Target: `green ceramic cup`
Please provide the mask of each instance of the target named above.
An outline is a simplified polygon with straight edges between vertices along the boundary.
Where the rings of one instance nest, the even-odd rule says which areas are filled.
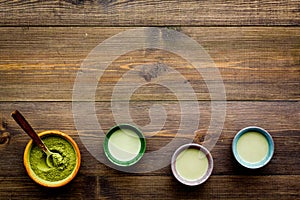
[[[103,146],[105,154],[109,161],[116,165],[125,167],[133,165],[139,161],[143,156],[146,149],[146,140],[142,132],[136,127],[129,124],[120,124],[111,128],[106,135]]]

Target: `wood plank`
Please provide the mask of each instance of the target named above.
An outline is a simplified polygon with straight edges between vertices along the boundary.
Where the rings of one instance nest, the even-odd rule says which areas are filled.
[[[215,27],[206,27],[194,28],[186,27],[179,30],[198,42],[210,55],[221,73],[226,91],[227,100],[299,100],[300,94],[300,29],[295,27]],[[1,27],[0,32],[0,101],[71,101],[74,82],[81,63],[92,49],[105,40],[128,28],[53,27],[41,27],[17,28]],[[213,84],[214,77],[205,80],[190,63],[179,56],[163,51],[150,49],[131,52],[118,58],[106,69],[99,82],[96,92],[96,101],[110,101],[113,89],[124,73],[131,71],[135,74],[127,82],[144,85],[132,95],[132,100],[176,100],[176,94],[164,87],[159,86],[156,82],[162,77],[168,76],[176,79],[176,74],[167,72],[158,77],[156,73],[149,79],[148,74],[142,71],[134,70],[136,66],[146,65],[151,69],[156,67],[159,62],[164,64],[170,69],[174,69],[184,76],[185,81],[178,82],[179,94],[185,94],[184,88],[187,82],[193,87],[196,97],[200,100],[210,100],[210,95],[206,83]],[[126,99],[127,91],[124,89],[124,94],[120,93],[121,97]],[[115,51],[108,54],[114,55]],[[104,71],[99,69],[99,73]]]
[[[300,175],[300,165],[297,152],[299,152],[300,130],[299,114],[300,112],[300,102],[248,102],[228,102],[226,112],[226,117],[221,135],[217,143],[211,151],[215,161],[213,175],[255,175]],[[82,153],[82,162],[81,173],[87,176],[101,176],[116,170],[111,169],[98,161],[86,148],[87,147],[92,151],[96,151],[98,156],[103,156],[102,144],[103,140],[103,132],[106,133],[109,128],[116,124],[111,112],[109,102],[96,102],[97,114],[102,130],[89,130],[89,123],[86,124],[87,130],[80,133],[87,134],[92,139],[84,143],[80,138],[74,124],[71,102],[32,102],[6,103],[2,102],[0,106],[2,122],[4,124],[2,132],[8,132],[10,135],[10,142],[0,145],[0,176],[22,176],[25,172],[23,165],[21,161],[24,148],[29,138],[18,126],[9,115],[15,109],[19,109],[38,132],[51,129],[57,129],[65,132],[73,137],[77,141]],[[130,106],[130,112],[134,121],[144,132],[147,138],[147,152],[152,152],[158,150],[171,141],[176,135],[179,128],[181,116],[179,106],[177,102],[161,102],[134,102]],[[268,130],[273,137],[275,144],[275,153],[273,158],[267,166],[258,170],[246,170],[237,164],[232,156],[231,145],[233,138],[238,131],[243,128],[250,125],[254,125],[262,127]],[[211,105],[207,102],[199,102],[200,115],[201,119],[199,126],[199,130],[183,130],[183,134],[176,137],[178,143],[195,140],[194,141],[201,144],[204,140],[207,132],[211,117]],[[148,109],[154,104],[161,104],[165,109],[168,115],[163,127],[154,126],[144,129],[143,127],[149,123]],[[149,174],[156,175],[171,175],[169,166],[168,166]],[[162,159],[170,159],[173,152],[172,150],[156,155]],[[147,163],[147,160],[142,161],[137,165],[137,169],[143,169]],[[198,113],[194,111],[188,114],[194,116]],[[174,151],[178,146],[174,146]],[[13,163],[14,167],[10,167]]]
[[[145,0],[139,1],[117,0],[110,1],[106,0],[92,0],[88,1],[80,0],[71,0],[57,1],[53,0],[43,1],[37,1],[33,0],[27,1],[8,1],[2,0],[0,3],[0,10],[1,26],[63,26],[67,25],[76,26],[129,26],[195,26],[218,26],[222,25],[229,26],[252,25],[282,25],[286,26],[293,25],[299,25],[300,20],[299,9],[299,2],[290,0],[270,1],[272,0],[256,1],[228,1],[224,2],[220,0],[208,1],[199,1],[195,0],[189,1],[179,1],[175,0],[161,1]]]
[[[26,175],[26,176],[13,177],[5,176],[0,177],[0,188],[1,199],[76,199],[93,199],[96,193],[92,190],[96,185],[97,177],[82,176],[78,175],[72,182],[65,186],[60,188],[45,188],[40,186],[35,183]]]
[[[22,177],[8,177],[6,178],[0,177],[0,188],[1,198],[8,199],[24,199],[28,198],[33,199],[54,199],[58,198],[69,199],[149,199],[225,199],[283,199],[290,200],[299,198],[299,175],[289,176],[251,176],[247,175],[243,176],[211,176],[205,184],[194,187],[188,187],[183,185],[178,182],[171,176],[149,176],[141,175],[137,176],[129,174],[122,174],[114,175],[108,174],[96,177],[78,175],[74,180],[66,186],[55,190],[39,187],[28,178]]]
[[[145,199],[143,198],[152,199],[160,198],[167,199],[239,199],[243,198],[252,199],[272,199],[276,198],[293,199],[299,197],[299,191],[298,193],[299,183],[296,179],[300,176],[266,176],[268,177],[260,176],[261,177],[255,176],[212,176],[205,184],[198,187],[186,187],[179,183],[172,177],[163,177],[159,176],[155,177],[151,176],[143,177],[145,176],[138,176],[128,177],[125,174],[121,181],[119,180],[119,176],[115,177],[99,177],[99,181],[104,187],[107,183],[109,185],[109,189],[105,188],[104,192],[100,187],[100,197],[105,194],[108,197],[117,193],[117,197],[128,199],[136,198],[139,199]],[[131,182],[135,186],[128,186]],[[290,182],[286,187],[285,182]],[[116,188],[116,193],[114,193],[114,188]],[[280,188],[280,184],[284,186]]]

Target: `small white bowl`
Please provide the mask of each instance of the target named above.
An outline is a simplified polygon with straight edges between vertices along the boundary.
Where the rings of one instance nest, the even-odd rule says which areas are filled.
[[[213,160],[212,156],[208,150],[203,146],[195,143],[190,143],[192,144],[186,144],[179,147],[174,153],[172,157],[171,164],[172,173],[177,180],[182,183],[189,186],[194,186],[199,185],[205,182],[210,176],[213,170]],[[177,158],[180,154],[182,152],[187,149],[196,149],[204,153],[208,161],[208,166],[207,170],[204,175],[199,178],[195,180],[190,180],[186,179],[179,174],[176,168],[176,162]]]

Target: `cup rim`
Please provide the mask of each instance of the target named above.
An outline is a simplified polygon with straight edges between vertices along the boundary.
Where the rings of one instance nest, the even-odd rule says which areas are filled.
[[[257,169],[262,167],[268,164],[272,158],[274,153],[274,142],[272,137],[269,132],[262,128],[257,126],[249,126],[240,130],[235,136],[232,143],[232,151],[235,158],[238,163],[243,166],[250,169]],[[237,151],[237,143],[238,141],[241,136],[249,131],[253,131],[258,132],[263,135],[266,139],[268,143],[268,153],[266,157],[262,160],[256,163],[250,163],[243,160],[239,155]]]
[[[211,176],[213,169],[213,158],[210,152],[204,146],[194,143],[188,143],[190,144],[185,144],[179,147],[174,153],[171,160],[171,169],[174,176],[178,181],[186,185],[190,186],[194,186],[199,185],[205,182]],[[183,151],[190,148],[194,148],[199,150],[203,152],[208,160],[208,168],[204,176],[196,180],[187,180],[181,177],[177,171],[176,168],[176,160],[179,154]]]
[[[80,167],[81,161],[81,155],[78,146],[74,140],[68,135],[67,134],[57,130],[48,130],[42,132],[38,134],[41,138],[42,137],[46,135],[56,135],[61,137],[67,140],[72,146],[76,154],[77,160],[76,158],[76,163],[72,173],[66,178],[62,180],[53,182],[45,180],[42,179],[37,176],[31,168],[29,160],[29,153],[31,150],[33,143],[32,138],[26,145],[23,157],[23,163],[27,172],[27,173],[31,179],[40,185],[51,188],[54,188],[63,186],[67,184],[74,179],[78,172]]]
[[[114,164],[118,166],[125,167],[131,166],[137,163],[143,156],[145,152],[146,148],[146,140],[141,130],[134,126],[129,124],[118,124],[109,129],[109,130],[105,136],[105,138],[103,144],[104,152],[109,161]],[[141,143],[141,147],[138,154],[132,159],[128,161],[122,161],[115,158],[110,152],[108,147],[108,143],[109,139],[113,133],[117,130],[123,129],[129,129],[135,132],[139,137]]]

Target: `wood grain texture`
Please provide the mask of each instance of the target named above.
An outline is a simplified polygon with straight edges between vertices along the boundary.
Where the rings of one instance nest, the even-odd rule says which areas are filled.
[[[300,199],[300,161],[299,157],[300,143],[300,5],[299,0],[227,1],[215,0],[209,1],[189,0],[142,0],[138,1],[124,0],[13,0],[0,0],[0,199],[259,199]],[[131,28],[158,26],[180,31],[199,43],[211,57],[223,78],[227,98],[225,122],[220,137],[215,133],[207,134],[212,116],[212,104],[216,103],[215,110],[222,110],[223,99],[212,102],[207,85],[217,82],[214,76],[204,79],[191,64],[179,56],[171,53],[153,49],[146,49],[130,52],[117,58],[105,71],[98,69],[96,73],[104,72],[95,91],[95,112],[102,130],[95,129],[92,122],[85,120],[84,129],[79,132],[74,120],[72,101],[73,86],[77,75],[84,73],[80,66],[89,53],[100,43],[121,32]],[[177,145],[183,142],[192,141],[205,145],[218,137],[217,143],[211,151],[214,159],[214,167],[212,175],[205,184],[195,187],[187,187],[179,183],[173,176],[169,165],[155,171],[139,174],[127,173],[113,169],[95,158],[104,157],[102,146],[104,135],[116,122],[116,117],[120,117],[120,113],[112,110],[112,93],[120,81],[134,85],[144,84],[130,96],[129,111],[134,123],[143,130],[147,138],[147,152],[155,152],[171,141],[176,136],[175,148],[157,155],[156,159],[169,161]],[[15,109],[19,109],[37,132],[52,129],[57,129],[67,133],[77,142],[81,151],[82,161],[80,171],[74,180],[66,186],[54,190],[40,187],[29,178],[22,163],[23,152],[29,138],[13,120],[10,115]],[[254,125],[262,127],[269,131],[275,141],[275,150],[274,157],[268,165],[258,170],[248,170],[240,166],[235,160],[231,151],[232,140],[237,131],[249,125]],[[177,70],[186,80],[177,83],[177,93],[156,83],[165,77],[175,80],[179,77],[169,69]],[[164,108],[165,120],[162,126],[152,123],[151,113],[155,108]],[[184,113],[194,100],[186,95],[185,85],[191,85],[195,93],[199,108]],[[93,112],[87,109],[87,102],[84,98],[74,104],[82,108],[79,115],[88,118]],[[121,108],[125,106],[128,90],[124,89],[113,103]],[[132,169],[144,169],[150,164],[145,156]],[[189,117],[188,128],[181,129],[182,117]],[[192,121],[200,115],[199,129],[193,128]],[[182,94],[186,97],[178,101],[176,94]],[[121,79],[128,72],[132,73],[128,79]],[[107,54],[114,55],[119,46]]]
[[[141,175],[137,176],[120,174],[107,176],[108,175],[98,176],[85,176],[81,174],[65,187],[53,190],[39,187],[28,178],[16,177],[0,178],[0,180],[6,187],[0,187],[1,198],[6,199],[55,199],[59,198],[68,199],[147,199],[235,199],[280,199],[293,200],[299,198],[299,175],[291,176],[251,176],[247,175],[243,176],[211,176],[207,182],[203,185],[195,187],[186,187],[179,183],[172,176],[149,176]],[[24,192],[24,186],[32,192],[29,193]],[[228,193],[229,189],[230,195]]]
[[[299,100],[300,89],[300,32],[298,28],[244,27],[200,27],[196,28],[181,28],[180,31],[195,39],[210,55],[220,72],[226,89],[227,100]],[[91,50],[103,41],[120,32],[128,29],[124,28],[54,27],[31,27],[27,28],[0,28],[0,51],[0,101],[71,101],[74,83],[81,64]],[[177,70],[187,81],[179,84],[177,88],[183,88],[187,82],[192,86],[199,100],[210,100],[210,95],[205,81],[211,82],[215,79],[204,80],[192,65],[177,55],[158,50],[140,50],[121,56],[108,67],[99,82],[96,92],[96,101],[110,101],[113,90],[117,82],[121,80],[122,75],[129,71],[134,71],[137,65],[148,65],[153,68],[157,62],[164,63],[168,68]],[[157,77],[148,80],[141,71],[135,71],[135,76],[131,76],[130,82],[144,84],[132,97],[133,100],[176,100],[176,96],[168,89],[155,84]],[[171,72],[164,75],[172,76]],[[125,98],[126,92],[125,92],[121,98]]]
[[[238,175],[242,176],[247,175],[259,176],[280,175],[300,175],[300,165],[297,152],[299,152],[300,130],[299,114],[300,110],[299,102],[238,102],[228,102],[226,113],[226,117],[221,135],[211,152],[214,158],[214,168],[213,175],[221,176],[226,175]],[[26,144],[30,139],[18,126],[10,116],[11,111],[15,109],[19,109],[34,128],[39,132],[46,130],[57,129],[63,131],[72,136],[79,145],[82,155],[82,159],[81,174],[88,176],[104,176],[110,174],[117,176],[118,172],[100,163],[86,148],[97,151],[97,156],[104,157],[102,146],[104,133],[116,123],[111,113],[109,102],[97,102],[96,107],[96,111],[102,130],[89,129],[89,124],[86,124],[86,129],[78,133],[73,120],[72,106],[70,102],[32,102],[6,103],[2,102],[0,105],[2,120],[7,124],[5,131],[10,133],[10,141],[6,144],[0,144],[0,177],[16,177],[14,176],[26,177],[23,165],[21,161],[24,149]],[[150,152],[158,150],[171,141],[176,136],[175,140],[194,141],[201,144],[206,140],[206,135],[211,118],[211,108],[208,102],[199,102],[199,106],[201,119],[198,130],[184,130],[182,135],[176,137],[179,127],[181,114],[178,103],[174,101],[168,102],[157,102],[134,102],[130,105],[130,109],[133,120],[144,132],[147,139],[147,147],[146,152]],[[262,127],[269,131],[273,138],[275,143],[275,153],[273,158],[267,166],[258,170],[246,170],[237,164],[232,156],[231,145],[234,136],[241,129],[250,125],[254,125]],[[144,129],[143,127],[149,123],[149,117],[148,108],[155,104],[159,104],[164,107],[168,115],[163,127],[154,126]],[[149,176],[172,176],[168,165],[164,168],[144,175]],[[172,155],[173,151],[167,151],[158,155],[158,159],[170,159]],[[145,163],[142,159],[135,167],[143,168]],[[83,141],[79,138],[87,136],[93,140]],[[130,174],[123,173],[123,177]],[[189,113],[192,117],[196,112],[194,113]],[[10,167],[13,162],[15,167]],[[178,146],[174,146],[174,151]]]
[[[255,1],[248,0],[246,1],[223,1],[219,0],[209,1],[199,1],[195,0],[189,1],[185,0],[181,1],[173,0],[162,1],[144,0],[140,1],[120,0],[93,0],[89,1],[81,0],[65,0],[57,1],[53,0],[43,1],[37,1],[33,0],[27,1],[10,1],[2,0],[0,3],[0,26],[78,26],[157,26],[204,26],[219,25],[223,26],[258,25],[282,25],[287,26],[300,24],[299,5],[299,1],[288,0],[272,1],[273,0]]]

